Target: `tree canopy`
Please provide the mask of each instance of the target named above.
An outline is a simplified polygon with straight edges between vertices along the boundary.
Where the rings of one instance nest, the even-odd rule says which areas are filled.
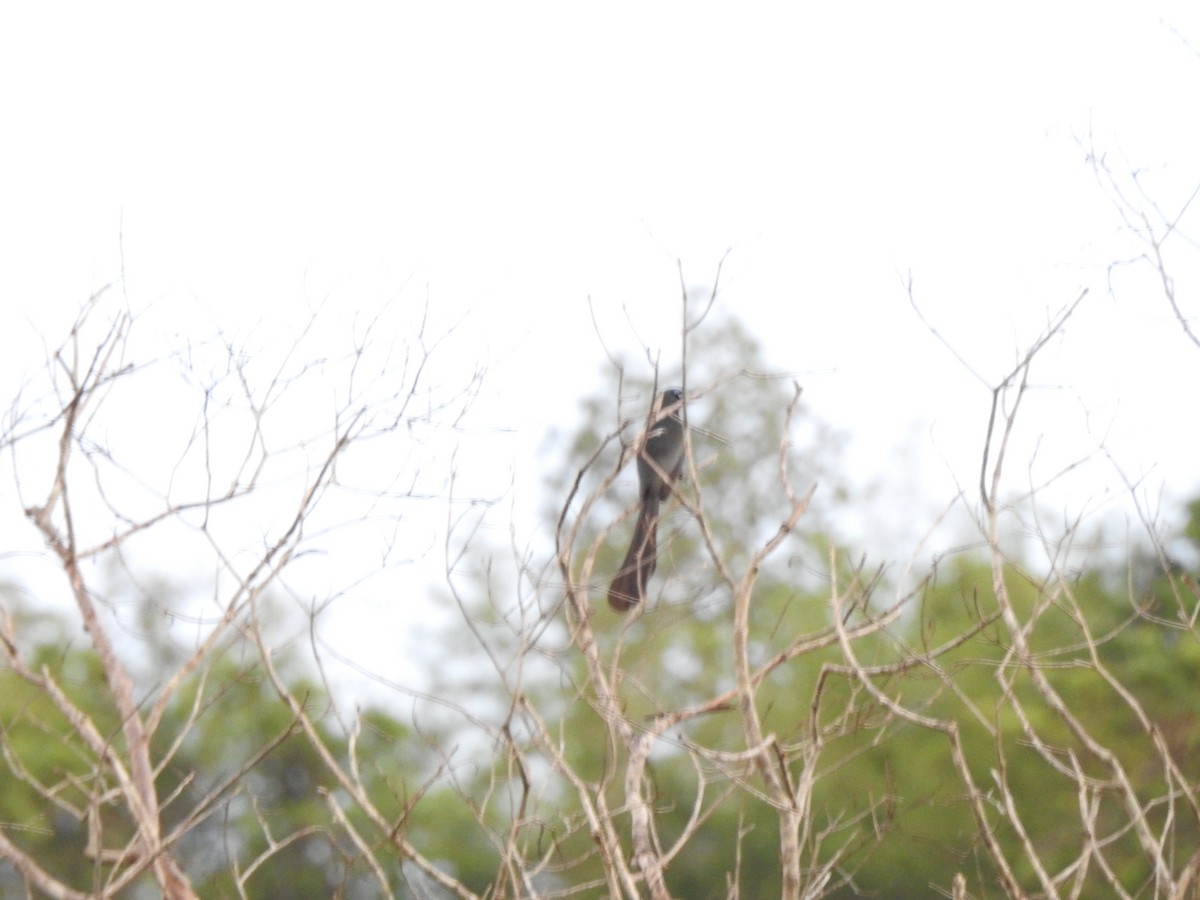
[[[360,698],[342,694],[327,680],[315,621],[344,595],[311,605],[300,639],[282,629],[291,584],[279,576],[310,550],[310,526],[341,489],[337,463],[356,442],[405,439],[405,425],[455,407],[446,401],[410,407],[420,390],[420,365],[401,391],[352,393],[328,430],[299,442],[309,463],[298,505],[268,505],[262,547],[234,560],[210,531],[228,506],[258,496],[269,460],[264,411],[248,387],[249,452],[231,484],[184,503],[162,489],[163,509],[130,516],[108,487],[126,476],[111,425],[94,411],[118,395],[132,369],[121,362],[122,317],[83,353],[79,327],[55,358],[57,401],[42,421],[15,414],[3,445],[19,463],[30,439],[55,448],[56,461],[23,484],[25,524],[42,538],[74,607],[53,613],[15,584],[2,593],[0,693],[0,891],[59,897],[410,897],[640,896],[662,897],[1187,896],[1199,867],[1200,705],[1188,690],[1200,674],[1195,560],[1200,559],[1200,499],[1176,535],[1152,527],[1115,554],[1103,531],[1073,520],[1056,532],[1027,528],[1038,500],[1009,490],[1003,476],[1011,433],[1037,357],[1072,313],[1066,306],[996,387],[980,497],[961,497],[960,549],[901,562],[875,558],[838,535],[840,514],[870,515],[872,500],[844,476],[844,438],[820,421],[793,380],[767,376],[758,346],[735,322],[692,310],[677,371],[611,367],[581,404],[583,428],[559,434],[544,488],[544,546],[517,553],[489,544],[469,520],[450,536],[451,578],[433,590],[457,618],[427,637],[428,682]],[[658,568],[643,604],[623,616],[603,602],[632,527],[634,468],[651,399],[668,383],[686,392],[687,449],[683,474],[660,512]],[[218,573],[211,586],[137,571],[126,542],[172,522],[213,546]]]

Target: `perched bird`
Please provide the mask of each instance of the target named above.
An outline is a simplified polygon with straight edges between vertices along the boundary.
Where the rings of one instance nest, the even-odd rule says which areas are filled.
[[[653,413],[653,418],[636,457],[640,491],[640,504],[632,540],[622,566],[613,580],[608,595],[608,602],[615,609],[624,613],[643,600],[646,586],[656,567],[657,525],[660,503],[671,495],[673,483],[681,471],[684,455],[683,396],[680,390],[672,388],[663,393]]]

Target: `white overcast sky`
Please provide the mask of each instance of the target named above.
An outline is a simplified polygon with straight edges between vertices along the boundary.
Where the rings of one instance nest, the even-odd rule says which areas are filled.
[[[1108,264],[1140,253],[1086,162],[1089,140],[1121,176],[1136,167],[1163,210],[1175,213],[1200,182],[1200,5],[1194,2],[571,4],[9,4],[0,16],[0,289],[0,375],[13,382],[45,360],[35,334],[55,341],[89,292],[124,272],[130,303],[156,328],[288,333],[322,296],[349,313],[395,296],[430,301],[444,323],[466,315],[459,337],[463,366],[487,361],[480,422],[515,429],[495,461],[496,480],[536,490],[537,447],[548,428],[578,424],[578,399],[594,392],[605,357],[600,341],[631,355],[641,343],[678,360],[678,259],[690,283],[705,286],[728,248],[721,301],[763,342],[772,367],[798,373],[813,412],[854,436],[848,463],[862,479],[915,478],[897,467],[897,447],[912,447],[939,501],[949,488],[937,472],[973,479],[988,395],[915,318],[900,282],[911,271],[923,312],[987,380],[998,379],[1052,311],[1087,289],[1091,296],[1041,373],[1061,394],[1034,431],[1066,459],[1094,447],[1100,430],[1123,468],[1181,496],[1197,489],[1195,398],[1200,352],[1183,338],[1149,269],[1122,267],[1109,294]],[[1184,312],[1200,316],[1195,246],[1178,241],[1174,257]],[[1073,501],[1109,490],[1113,470],[1101,466]]]

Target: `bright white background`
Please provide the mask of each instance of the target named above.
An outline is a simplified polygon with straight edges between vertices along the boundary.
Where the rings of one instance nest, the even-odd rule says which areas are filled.
[[[1091,294],[1038,373],[1048,398],[1029,430],[1047,460],[1072,460],[1104,447],[1151,502],[1197,491],[1195,398],[1200,351],[1184,339],[1149,268],[1110,265],[1142,254],[1086,160],[1093,146],[1120,177],[1136,169],[1163,210],[1174,216],[1200,182],[1200,7],[1193,3],[876,4],[200,4],[32,4],[0,14],[0,377],[13,385],[45,362],[43,340],[57,342],[87,294],[119,276],[149,336],[254,335],[251,344],[286,347],[314,304],[325,299],[348,316],[391,299],[415,309],[428,297],[439,325],[460,322],[454,353],[464,369],[488,367],[474,421],[480,434],[505,429],[483,453],[479,492],[514,490],[518,509],[537,504],[539,449],[549,429],[578,427],[578,399],[593,392],[606,357],[599,338],[632,360],[642,344],[678,360],[678,259],[690,283],[705,286],[729,248],[720,302],[747,323],[776,369],[797,373],[813,413],[852,435],[847,467],[860,480],[925,486],[934,508],[975,475],[989,395],[919,323],[902,286],[911,271],[922,312],[988,381],[996,382],[1053,312],[1087,289]],[[1081,509],[1116,490],[1113,467],[1104,454],[1057,499]],[[1195,244],[1177,240],[1172,260],[1183,311],[1198,316]],[[379,599],[354,627],[395,629],[404,616]]]

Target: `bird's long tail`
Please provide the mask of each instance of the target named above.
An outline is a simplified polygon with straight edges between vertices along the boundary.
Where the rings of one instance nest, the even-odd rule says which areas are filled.
[[[643,601],[646,586],[656,569],[656,541],[657,521],[660,501],[657,496],[649,495],[643,497],[630,546],[620,570],[611,584],[607,600],[616,611],[624,612]]]

